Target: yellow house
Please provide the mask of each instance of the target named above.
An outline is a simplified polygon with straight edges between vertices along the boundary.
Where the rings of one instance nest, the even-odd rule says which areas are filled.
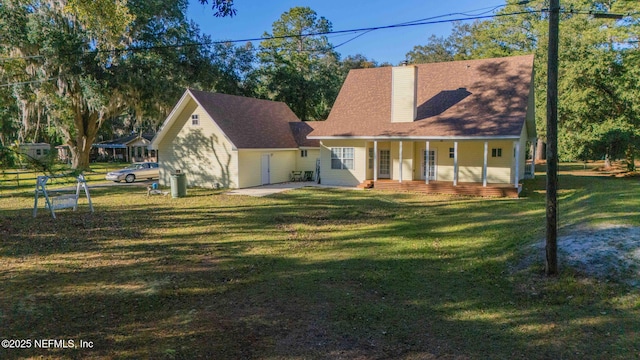
[[[188,186],[211,188],[242,188],[290,181],[295,173],[313,172],[314,179],[319,155],[319,141],[305,138],[313,130],[308,123],[300,121],[285,103],[188,89],[182,96],[152,141],[150,147],[158,151],[160,174],[159,182],[163,185],[169,185],[171,174],[179,171],[185,174]]]
[[[321,177],[322,184],[370,187],[377,189],[408,189],[422,191],[481,195],[518,196],[521,178],[533,175],[533,164],[526,166],[527,147],[531,146],[531,154],[535,153],[536,136],[533,82],[533,55],[525,56],[352,70],[347,77],[327,120],[316,125],[308,138],[320,141]]]

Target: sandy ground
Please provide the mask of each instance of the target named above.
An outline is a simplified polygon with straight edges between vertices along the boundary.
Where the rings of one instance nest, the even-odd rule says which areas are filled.
[[[612,225],[603,225],[598,227],[586,228],[575,227],[568,235],[558,237],[558,260],[561,266],[570,266],[589,276],[604,280],[611,280],[624,283],[636,287],[640,287],[640,227]],[[543,251],[545,244],[543,240],[535,246]]]

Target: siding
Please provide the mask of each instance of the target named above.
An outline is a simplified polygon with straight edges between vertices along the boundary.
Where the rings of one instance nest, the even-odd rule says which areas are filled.
[[[466,142],[458,142],[458,163],[459,167],[458,172],[458,182],[482,182],[482,175],[484,159],[484,142],[474,141],[470,141]]]
[[[402,67],[392,67],[392,95],[391,118],[391,123],[404,122],[413,122],[416,118],[417,104],[417,81],[416,81],[418,70],[417,66],[406,66]]]
[[[320,149],[307,149],[307,157],[300,157],[300,150],[297,151],[296,158],[296,163],[295,170],[302,171],[313,171],[315,174],[316,166],[316,160],[320,158]]]
[[[367,164],[366,141],[362,140],[323,140],[321,146],[320,152],[321,162],[321,184],[343,186],[356,186],[365,180]],[[354,147],[354,169],[331,169],[331,153],[329,149],[333,147]]]
[[[280,183],[289,181],[291,172],[295,170],[296,156],[299,156],[299,150],[244,150],[240,149],[238,153],[239,165],[239,187],[242,188],[258,186],[262,185],[262,154],[270,154],[270,183]]]
[[[413,168],[414,162],[413,158],[414,150],[414,142],[410,141],[403,141],[402,158],[402,180],[412,180],[413,176]],[[399,147],[400,142],[391,142],[391,180],[400,180],[400,145]]]
[[[489,141],[488,146],[487,177],[488,183],[497,183],[506,184],[511,182],[513,151],[513,141],[509,140],[503,140],[501,141]],[[484,141],[458,141],[458,164],[459,168],[458,177],[458,182],[482,182],[482,171],[484,159]],[[430,150],[436,150],[436,180],[441,181],[453,181],[454,165],[454,159],[449,157],[449,149],[454,147],[454,141],[430,141]],[[422,163],[422,154],[426,147],[425,141],[416,142],[414,174],[414,179],[421,179]],[[502,148],[502,157],[491,158],[491,148]],[[521,166],[522,175],[525,167]]]
[[[171,128],[166,130],[167,134],[158,147],[160,155],[160,183],[166,186],[170,184],[170,174],[179,169],[186,174],[187,185],[191,187],[198,187],[213,188],[219,186],[233,188],[238,187],[238,160],[237,151],[233,150],[232,145],[205,111],[190,98],[189,102],[181,113],[177,115],[176,121]],[[194,113],[199,116],[199,125],[191,125],[191,117]]]
[[[487,183],[500,183],[507,184],[512,182],[512,172],[514,156],[513,155],[513,140],[503,140],[499,141],[489,141],[488,148],[488,158]],[[492,149],[502,149],[502,157],[492,157]]]
[[[257,186],[261,185],[261,160],[262,152],[258,151],[242,150],[238,150],[238,159],[239,165],[238,169],[239,184],[238,188],[243,188]]]
[[[280,183],[290,181],[291,172],[295,170],[296,160],[296,155],[299,156],[299,150],[289,150],[285,151],[277,151],[271,152],[270,171],[270,183]]]

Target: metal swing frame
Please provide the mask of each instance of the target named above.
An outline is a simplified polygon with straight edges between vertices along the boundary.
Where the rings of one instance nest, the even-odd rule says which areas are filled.
[[[47,189],[47,182],[52,178],[56,178],[61,176],[50,177],[52,176],[38,176],[36,182],[35,196],[34,200],[33,217],[37,217],[38,205],[38,200],[40,196],[43,196],[45,200],[45,208],[49,209],[53,218],[56,219],[55,209],[73,208],[73,212],[77,210],[81,187],[84,191],[92,214],[94,211],[86,180],[83,174],[81,174],[76,177],[77,183],[75,193],[69,193],[57,195],[58,191],[56,190],[52,191]]]

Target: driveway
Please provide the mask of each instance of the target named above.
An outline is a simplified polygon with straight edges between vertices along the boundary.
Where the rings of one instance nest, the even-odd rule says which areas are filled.
[[[289,182],[276,184],[272,184],[248,188],[230,190],[225,194],[232,195],[244,195],[248,196],[261,197],[270,195],[294,189],[305,187],[336,187],[319,184],[313,181],[308,182]],[[355,188],[348,188],[351,189],[357,189]]]

